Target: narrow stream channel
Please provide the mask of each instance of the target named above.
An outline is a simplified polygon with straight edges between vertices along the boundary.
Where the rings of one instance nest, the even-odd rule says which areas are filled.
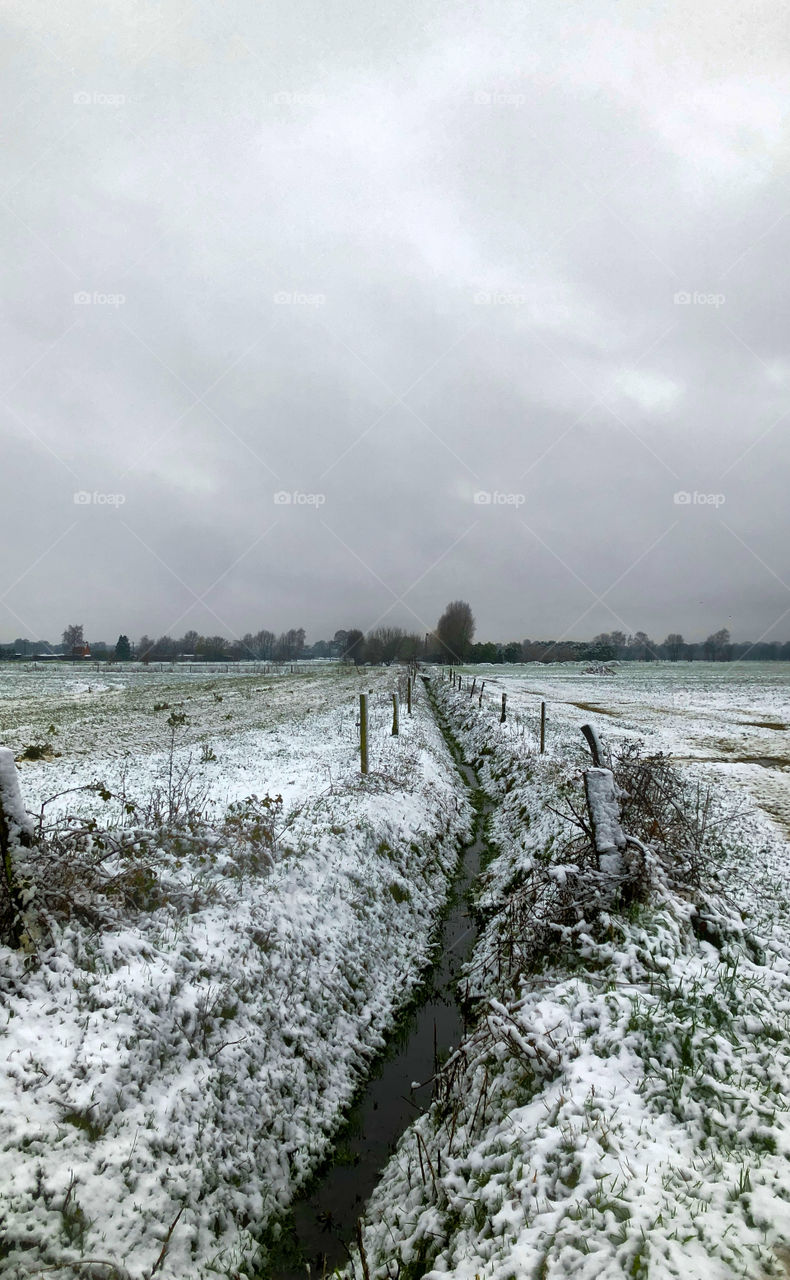
[[[331,1275],[333,1268],[345,1266],[358,1219],[402,1133],[420,1112],[430,1105],[434,1070],[462,1040],[466,1029],[465,1011],[456,996],[462,970],[478,933],[469,907],[470,889],[479,873],[485,845],[484,828],[489,805],[476,809],[472,842],[464,847],[436,951],[436,959],[419,994],[419,1003],[394,1034],[338,1135],[334,1157],[307,1193],[294,1202],[275,1255],[273,1249],[267,1274],[277,1280],[300,1280]],[[479,793],[475,771],[456,759],[456,764],[471,793]]]

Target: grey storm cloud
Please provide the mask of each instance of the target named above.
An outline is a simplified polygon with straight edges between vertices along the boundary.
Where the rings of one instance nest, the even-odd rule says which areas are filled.
[[[90,637],[305,626],[311,638],[384,620],[424,631],[454,597],[471,601],[483,637],[584,636],[611,629],[701,635],[727,624],[737,638],[790,635],[786,489],[790,377],[785,273],[790,207],[786,110],[790,80],[783,4],[508,4],[132,3],[59,3],[4,6],[6,152],[0,206],[6,265],[2,307],[0,633],[55,639],[66,622],[82,620]]]

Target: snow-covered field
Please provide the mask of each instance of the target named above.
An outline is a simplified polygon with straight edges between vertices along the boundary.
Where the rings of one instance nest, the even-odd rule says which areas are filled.
[[[100,779],[115,791],[122,783],[128,792],[144,796],[161,777],[169,754],[168,716],[173,712],[187,716],[177,734],[176,761],[184,761],[189,754],[199,764],[204,746],[218,757],[201,769],[201,780],[217,808],[254,792],[280,793],[289,806],[331,784],[331,771],[347,767],[352,758],[359,691],[381,684],[380,673],[367,673],[365,681],[333,667],[300,667],[297,675],[247,675],[244,667],[207,673],[198,667],[156,670],[136,664],[124,668],[89,670],[59,664],[35,669],[0,666],[0,745],[10,746],[18,757],[28,745],[47,744],[52,754],[39,761],[21,761],[25,793],[32,807],[65,789]],[[384,693],[379,701],[382,709],[389,695]]]
[[[391,736],[391,692],[404,677],[393,670],[300,673],[273,678],[158,672],[87,675],[49,670],[2,672],[2,744],[20,750],[49,739],[58,756],[19,764],[24,797],[34,814],[49,795],[99,778],[114,796],[74,792],[47,809],[96,814],[100,823],[121,818],[117,790],[136,800],[167,781],[170,715],[188,716],[175,732],[174,768],[191,761],[195,787],[208,791],[209,817],[197,840],[162,841],[151,900],[97,925],[80,910],[55,924],[53,943],[34,960],[2,952],[0,1055],[0,1269],[12,1278],[70,1271],[69,1260],[100,1259],[103,1265],[78,1274],[191,1277],[238,1272],[242,1258],[326,1153],[332,1131],[429,957],[432,925],[443,903],[470,815],[445,746],[421,693],[397,740]],[[356,752],[358,692],[371,689],[371,775],[361,780]],[[227,803],[255,795],[260,802],[225,821]],[[264,834],[271,813],[278,829],[273,845]],[[282,811],[259,803],[282,794]]]
[[[140,802],[185,768],[207,811],[196,842],[161,839],[151,899],[97,921],[81,910],[59,920],[52,943],[35,961],[0,951],[0,1271],[16,1280],[44,1274],[178,1278],[252,1274],[246,1263],[273,1222],[326,1152],[335,1126],[424,966],[460,843],[470,833],[470,806],[422,690],[392,739],[390,694],[404,678],[396,670],[303,668],[293,674],[0,668],[0,742],[16,752],[48,743],[45,758],[20,760],[18,775],[33,814],[52,794],[98,781],[112,794],[70,790],[43,811],[120,822],[125,801]],[[444,1069],[433,1105],[404,1136],[369,1205],[362,1237],[371,1280],[540,1278],[728,1280],[790,1275],[790,936],[787,666],[627,665],[610,677],[583,674],[578,667],[480,667],[468,674],[486,682],[483,707],[432,673],[447,722],[493,803],[488,832],[492,855],[478,892],[482,926],[466,983],[478,1002],[478,1024]],[[593,722],[607,748],[642,735],[649,750],[672,751],[684,779],[713,785],[715,838],[698,883],[677,871],[690,860],[681,848],[666,849],[647,867],[645,899],[554,927],[551,906],[580,881],[560,811],[590,760],[578,726]],[[372,690],[371,776],[361,780],[356,753],[359,689]],[[540,700],[547,701],[547,753],[535,754]],[[500,692],[508,692],[508,722],[499,724]]]
[[[762,721],[781,722],[787,673],[773,670],[728,672],[639,669],[608,679],[524,668],[496,674],[497,691],[508,690],[509,720],[501,725],[493,696],[484,707],[440,681],[438,697],[457,740],[495,805],[488,833],[494,849],[479,898],[484,922],[468,978],[480,998],[478,1024],[444,1069],[437,1100],[403,1137],[368,1207],[363,1235],[367,1269],[373,1280],[394,1275],[457,1280],[533,1278],[728,1280],[790,1275],[790,904],[788,847],[745,773],[728,789],[731,772],[716,766],[710,855],[700,860],[696,884],[684,849],[661,846],[644,873],[648,891],[625,908],[590,913],[591,892],[569,851],[569,825],[559,815],[569,798],[579,804],[579,773],[590,762],[578,726],[593,718],[605,743],[641,728],[653,748],[679,746],[681,755],[724,754],[719,741],[756,740]],[[550,742],[545,756],[535,755],[536,702],[550,702]],[[681,764],[692,800],[703,765]],[[581,906],[563,917],[557,909],[563,895]],[[591,704],[617,712],[617,718],[591,712]],[[739,809],[736,822],[724,820],[733,804]]]
[[[547,742],[557,742],[579,733],[579,724],[589,721],[605,736],[640,735],[655,750],[669,751],[679,760],[704,765],[696,772],[722,786],[747,790],[790,839],[790,663],[668,663],[613,663],[613,676],[584,674],[584,664],[468,667],[462,670],[486,684],[485,699],[498,699],[506,691],[510,716],[530,735],[537,735],[541,699],[547,702]]]

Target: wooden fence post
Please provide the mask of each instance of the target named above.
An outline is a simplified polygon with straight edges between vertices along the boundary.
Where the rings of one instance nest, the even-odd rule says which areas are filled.
[[[476,677],[475,677],[472,684],[470,695],[470,699],[474,696],[476,687]]]
[[[581,725],[581,731],[587,741],[590,748],[594,767],[599,768],[603,767],[602,754],[600,744],[595,729],[589,724]]]
[[[540,724],[540,753],[544,753],[545,749],[545,716],[546,708],[545,701],[541,701]]]
[[[408,714],[412,715],[412,676],[409,676],[407,680],[407,706]]]
[[[3,746],[0,750],[0,873],[2,888],[0,892],[0,939],[12,947],[33,950],[39,930],[29,888],[19,874],[17,860],[21,852],[32,844],[32,826],[23,801],[16,765],[12,750]]]
[[[364,693],[360,693],[359,697],[360,701],[360,748],[361,774],[368,774],[368,694]]]
[[[507,694],[503,692],[502,694],[501,707],[500,723],[506,722],[506,712]]]
[[[393,711],[392,736],[399,736],[399,696],[397,692],[392,693]]]
[[[622,830],[619,796],[611,769],[597,766],[584,771],[585,792],[599,868],[616,881],[622,878],[624,870],[623,857],[629,840]]]

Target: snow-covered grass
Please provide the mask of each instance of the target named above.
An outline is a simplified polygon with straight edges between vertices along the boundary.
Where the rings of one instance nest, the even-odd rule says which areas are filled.
[[[331,1134],[429,957],[432,924],[441,908],[470,815],[446,748],[423,697],[391,738],[390,691],[401,677],[393,670],[245,678],[157,672],[104,689],[59,689],[48,699],[44,671],[36,686],[6,700],[3,740],[19,750],[54,726],[57,757],[20,764],[23,793],[35,813],[49,794],[99,778],[111,794],[77,792],[46,808],[62,823],[75,806],[86,834],[76,848],[88,867],[104,826],[123,817],[118,794],[141,806],[154,783],[167,787],[169,716],[180,716],[172,757],[209,796],[205,812],[174,829],[139,830],[139,809],[126,822],[138,824],[90,882],[73,884],[55,912],[51,864],[42,900],[50,915],[51,941],[33,960],[3,948],[0,1020],[0,1270],[14,1280],[43,1274],[195,1277],[244,1274],[259,1239],[328,1151]],[[372,689],[371,776],[358,774],[356,711],[359,684]]]
[[[509,720],[533,741],[537,735],[541,699],[546,701],[548,742],[560,742],[577,734],[579,725],[587,720],[610,739],[640,734],[656,750],[668,751],[720,788],[747,792],[779,826],[783,839],[790,839],[790,717],[787,710],[790,693],[790,664],[777,662],[677,662],[627,662],[614,666],[610,678],[587,673],[585,664],[488,665],[464,668],[465,674],[486,681],[485,700],[492,703],[507,692]]]
[[[355,730],[358,691],[380,683],[380,673],[318,666],[300,667],[298,675],[247,675],[245,667],[209,674],[198,668],[152,670],[143,666],[87,672],[57,666],[31,670],[0,666],[0,742],[21,757],[28,746],[44,746],[45,754],[34,760],[19,760],[30,807],[65,789],[100,779],[114,791],[145,797],[162,777],[169,751],[168,719],[173,713],[187,717],[178,735],[176,760],[181,763],[191,754],[196,764],[212,752],[218,760],[206,762],[201,774],[217,810],[259,788],[263,777],[271,794],[281,793],[288,806],[332,781],[331,769],[346,767]],[[95,813],[107,814],[97,805]]]
[[[497,852],[488,867],[480,898],[483,926],[468,976],[479,1007],[476,1027],[445,1067],[431,1109],[405,1134],[366,1211],[362,1241],[371,1277],[535,1278],[682,1277],[687,1280],[782,1276],[790,1272],[790,1124],[786,1094],[790,1070],[790,915],[786,844],[745,789],[737,799],[738,821],[726,821],[731,797],[718,793],[701,813],[704,837],[698,849],[680,848],[677,830],[653,832],[654,852],[630,901],[613,910],[590,887],[575,829],[560,814],[581,801],[580,770],[589,764],[577,729],[589,709],[579,706],[573,733],[554,731],[545,757],[535,754],[533,735],[513,718],[500,726],[494,705],[482,708],[438,682],[437,693],[456,737],[495,805],[488,834]],[[699,770],[683,765],[663,775],[693,811]]]

